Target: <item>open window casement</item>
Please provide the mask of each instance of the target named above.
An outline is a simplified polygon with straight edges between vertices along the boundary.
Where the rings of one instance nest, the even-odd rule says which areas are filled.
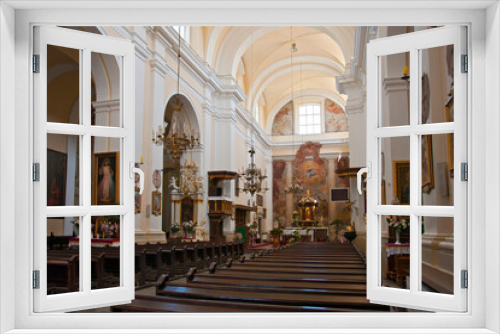
[[[367,45],[367,163],[368,167],[367,184],[367,298],[374,303],[425,310],[462,312],[467,310],[467,291],[462,285],[462,276],[467,268],[467,240],[466,236],[467,210],[467,184],[460,174],[462,164],[467,162],[466,131],[466,70],[462,61],[466,52],[466,32],[464,27],[444,27],[375,40]],[[385,262],[388,257],[387,246],[388,223],[392,218],[410,220],[408,261],[410,267],[400,274],[408,284],[402,285],[386,284]],[[436,143],[439,136],[448,139],[451,154],[448,162],[451,172],[456,171],[450,178],[448,202],[444,204],[429,199],[433,165],[432,154],[432,138]],[[430,92],[428,82],[439,67],[429,65],[429,52],[439,52],[448,56],[448,65],[443,61],[441,67],[446,67],[454,89],[454,108],[450,105],[445,109],[447,90],[444,94],[445,99],[442,103],[429,105],[429,94],[439,94],[435,87]],[[385,203],[385,181],[383,173],[392,168],[392,174],[397,176],[398,156],[405,155],[409,183],[407,188],[394,193],[400,200],[393,203]],[[425,288],[428,270],[441,273],[441,268],[428,266],[430,256],[435,263],[440,253],[432,253],[432,247],[446,250],[449,260],[447,289],[436,292]],[[407,94],[388,102],[391,85],[396,85]],[[390,60],[400,57],[397,65],[390,78]],[[399,179],[395,176],[387,186],[398,187]],[[409,65],[408,77],[402,78],[404,64]],[[442,115],[446,112],[452,115],[445,119]],[[441,191],[437,182],[434,191]],[[435,177],[439,178],[438,171],[434,170]],[[436,239],[428,239],[429,233]]]
[[[134,297],[134,65],[134,46],[130,41],[67,29],[43,26],[34,28],[33,82],[34,86],[34,242],[34,312],[68,311],[130,302]],[[95,283],[92,277],[103,277],[102,264],[91,252],[92,237],[99,233],[111,242],[115,254],[107,260],[111,261],[114,275],[105,276],[106,282]],[[54,232],[54,226],[63,227],[55,234],[69,236],[74,232],[80,236],[69,239],[71,251],[55,254],[48,250],[48,235]],[[65,281],[68,290],[59,290],[47,278]]]

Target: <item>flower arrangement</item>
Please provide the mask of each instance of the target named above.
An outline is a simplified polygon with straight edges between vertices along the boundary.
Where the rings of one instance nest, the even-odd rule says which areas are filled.
[[[175,224],[175,223],[170,227],[170,231],[174,234],[175,234],[180,231],[180,229],[179,224]]]
[[[297,211],[293,211],[292,214],[291,219],[292,217],[292,227],[299,227],[299,221],[300,223],[299,216],[299,215]]]
[[[188,235],[191,236],[192,236],[194,232],[194,228],[193,223],[192,221],[185,221],[182,225],[185,231],[187,237]]]
[[[101,232],[104,238],[119,238],[119,223],[114,220],[110,220],[103,222],[100,226]]]
[[[298,231],[296,230],[295,229],[292,233],[292,242],[296,242],[301,240],[301,237]]]
[[[410,225],[410,221],[407,217],[397,216],[393,215],[395,216],[388,216],[387,215],[386,220],[390,228],[396,230],[394,231],[403,232],[407,232],[409,229]]]
[[[243,237],[241,233],[236,233],[235,236],[235,241],[238,242],[243,241]]]

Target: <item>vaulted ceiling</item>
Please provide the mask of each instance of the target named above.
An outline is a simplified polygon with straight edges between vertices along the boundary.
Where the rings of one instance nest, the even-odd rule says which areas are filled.
[[[191,38],[191,45],[218,75],[234,77],[248,96],[244,106],[253,112],[257,100],[262,112],[259,118],[262,127],[266,128],[267,123],[282,106],[293,98],[306,98],[310,96],[332,98],[337,101],[345,102],[345,98],[338,93],[335,77],[344,74],[346,65],[354,53],[355,27],[192,27]],[[298,51],[291,53],[292,42],[296,43]]]

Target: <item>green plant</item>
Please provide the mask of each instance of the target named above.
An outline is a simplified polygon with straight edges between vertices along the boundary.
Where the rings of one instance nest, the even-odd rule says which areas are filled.
[[[333,223],[330,223],[330,226],[334,226],[341,227],[339,226],[344,225],[341,220],[337,219],[336,219],[331,222]]]
[[[269,231],[269,233],[273,235],[278,235],[283,233],[283,230],[280,228],[275,228]]]
[[[309,235],[309,232],[313,230],[312,229],[311,227],[307,227],[306,232],[307,235]]]

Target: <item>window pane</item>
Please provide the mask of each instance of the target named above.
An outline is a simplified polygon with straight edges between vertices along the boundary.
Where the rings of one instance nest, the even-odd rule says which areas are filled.
[[[75,124],[80,124],[80,50],[51,45],[47,45],[47,121],[51,122]]]
[[[454,278],[454,219],[450,217],[421,217],[422,221],[422,261],[421,265],[422,273],[422,290],[447,294],[454,294],[454,288],[453,284]]]
[[[91,219],[92,234],[91,247],[92,251],[91,264],[91,269],[92,289],[97,289],[121,286],[120,280],[121,258],[120,248],[121,220],[121,216],[96,216]]]
[[[393,137],[380,139],[380,148],[381,152],[380,161],[381,184],[380,205],[410,205],[410,137]]]
[[[432,123],[453,122],[453,96],[454,92],[453,88],[454,78],[454,45],[447,45],[428,49],[420,50],[421,61],[422,65],[421,69],[420,78],[421,99],[420,118],[421,124]]]
[[[452,173],[449,162],[453,160],[453,149],[452,134],[436,134],[434,135],[427,135],[421,136],[421,171],[422,193],[421,199],[423,205],[454,206],[454,187]]]
[[[396,216],[380,216],[381,236],[381,286],[395,288],[406,289],[410,288],[409,280],[410,270],[409,217],[403,216]]]
[[[92,197],[92,205],[119,205],[121,202],[120,184],[121,176],[121,168],[120,139],[116,138],[98,137],[92,137]]]
[[[80,168],[79,163],[79,152],[80,140],[79,136],[54,134],[47,134],[47,206],[69,206],[80,205],[80,199],[79,182],[80,178],[79,172]]]
[[[391,126],[396,126],[409,125],[409,81],[402,79],[404,66],[409,66],[410,56],[408,52],[384,56],[380,57],[380,95],[380,103],[379,107],[381,111],[380,126],[384,127]],[[409,67],[407,71],[409,76]]]
[[[98,126],[120,127],[122,123],[121,120],[121,79],[122,57],[93,52],[91,54],[92,72],[91,91],[92,111],[91,124]]]
[[[79,227],[80,217],[55,217],[53,218],[47,218],[47,294],[50,295],[80,291],[79,276],[80,271],[79,264],[80,253],[78,248],[69,248],[75,239],[73,236],[78,236],[79,232]]]

